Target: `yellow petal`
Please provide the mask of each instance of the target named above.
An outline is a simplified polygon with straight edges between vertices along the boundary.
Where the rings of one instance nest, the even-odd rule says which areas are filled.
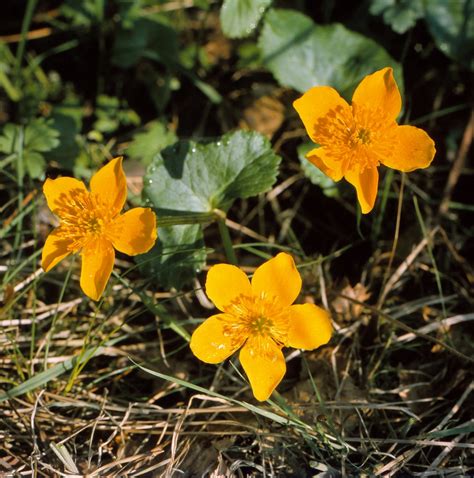
[[[308,350],[312,350],[327,343],[330,339],[332,334],[332,328],[328,312],[325,310],[313,304],[305,304],[301,305],[294,305],[289,307],[289,325],[288,344],[284,344],[290,347]]]
[[[150,250],[153,246],[157,238],[156,221],[156,217],[153,211],[149,208],[138,208],[132,209],[121,215],[115,218],[106,234],[116,249],[131,256],[144,253]]]
[[[245,273],[235,266],[227,264],[218,264],[211,267],[207,274],[206,285],[206,293],[219,310],[224,311],[227,306],[240,295],[250,296],[252,291],[249,281]]]
[[[245,337],[240,341],[232,341],[233,337],[224,333],[225,320],[232,321],[233,317],[226,314],[217,314],[210,317],[201,324],[194,332],[191,338],[190,347],[195,356],[204,362],[214,364],[221,362],[234,353],[242,344]]]
[[[256,399],[260,401],[267,400],[273,391],[278,385],[282,379],[286,371],[286,363],[282,352],[279,346],[270,338],[266,338],[260,340],[257,346],[254,339],[249,339],[240,352],[239,357],[243,368],[248,376],[253,393]]]
[[[377,194],[378,188],[378,171],[376,167],[367,167],[361,172],[358,170],[347,170],[344,177],[356,188],[358,200],[363,214],[369,213],[373,208]]]
[[[353,107],[363,106],[371,110],[379,109],[381,113],[385,115],[388,120],[395,120],[399,114],[401,109],[401,98],[399,90],[394,78],[392,68],[387,67],[365,77],[357,87],[353,95],[352,101]]]
[[[61,233],[61,229],[59,228],[52,231],[48,236],[42,251],[42,267],[46,273],[72,252],[70,247],[74,241],[70,238],[64,237]]]
[[[405,172],[409,172],[416,169],[429,167],[434,157],[436,151],[434,142],[424,130],[411,126],[399,126],[397,129],[398,144],[394,147],[393,155],[389,158],[381,158],[381,162],[388,167]]]
[[[310,151],[306,154],[306,158],[334,181],[338,181],[342,178],[344,174],[343,170],[344,166],[344,161],[342,157],[341,160],[335,160],[327,154],[326,148],[320,147],[321,148],[316,148]]]
[[[112,271],[114,263],[114,258],[115,254],[112,244],[107,239],[98,239],[91,242],[83,248],[81,253],[82,259],[82,265],[80,283],[83,292],[92,299],[97,301],[103,293]]]
[[[296,267],[292,256],[286,253],[279,253],[278,255],[259,266],[255,272],[252,279],[252,289],[254,294],[258,296],[263,295],[275,298],[282,307],[286,307],[292,304],[299,294],[301,289],[302,282],[301,277]]]
[[[67,177],[62,177],[55,179],[47,179],[43,185],[43,192],[46,198],[48,206],[52,212],[61,218],[62,213],[67,212],[71,214],[76,206],[78,198],[86,196],[89,194],[83,182],[73,178]]]
[[[317,136],[317,128],[319,120],[323,120],[330,111],[350,108],[346,101],[339,95],[337,91],[330,87],[326,86],[315,87],[309,90],[301,97],[293,102],[294,107],[298,113],[310,137],[314,142],[318,143]]]
[[[122,166],[122,156],[112,160],[98,171],[92,178],[90,184],[91,191],[97,198],[99,202],[107,206],[110,210],[112,216],[118,214],[122,209],[125,203],[127,195],[127,191],[126,178]]]

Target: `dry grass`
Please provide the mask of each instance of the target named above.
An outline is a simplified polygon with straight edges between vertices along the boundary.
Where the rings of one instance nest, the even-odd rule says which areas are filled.
[[[14,398],[3,394],[0,411],[0,468],[5,476],[312,476],[327,472],[332,476],[352,476],[367,472],[374,476],[395,476],[398,472],[418,476],[466,476],[472,469],[472,373],[471,313],[460,312],[469,308],[472,277],[470,268],[443,227],[434,224],[415,242],[401,233],[399,248],[389,271],[391,241],[377,241],[359,276],[338,273],[340,261],[361,261],[352,251],[359,246],[356,241],[325,256],[305,256],[296,238],[315,233],[310,214],[302,215],[310,190],[300,176],[291,176],[257,203],[243,203],[230,223],[242,263],[250,273],[260,259],[253,254],[266,251],[276,240],[275,233],[255,229],[256,217],[274,215],[279,244],[286,243],[298,255],[305,286],[302,300],[316,300],[332,310],[336,333],[330,345],[316,352],[287,354],[288,375],[271,402],[256,404],[236,362],[215,367],[199,364],[189,351],[186,341],[170,328],[170,320],[189,333],[211,311],[199,283],[185,293],[161,291],[156,284],[145,283],[125,257],[118,262],[121,279],[116,276],[106,296],[98,305],[86,299],[78,290],[78,263],[65,263],[47,275],[41,273],[35,253],[43,239],[25,234],[15,255],[5,240],[2,270],[9,279],[3,296],[0,368],[4,391],[19,392]],[[33,199],[37,216],[27,220],[38,227],[37,218],[45,217],[41,197]],[[207,228],[208,243],[217,240],[213,226]],[[442,297],[436,287],[436,276],[440,275],[444,291]],[[296,222],[304,225],[298,234],[294,230]],[[439,269],[439,263],[448,264],[449,270]],[[211,259],[222,259],[218,251]],[[16,266],[15,276],[7,275]]]

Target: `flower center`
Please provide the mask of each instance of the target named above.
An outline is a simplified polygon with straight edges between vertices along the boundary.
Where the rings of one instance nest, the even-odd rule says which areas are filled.
[[[366,144],[370,143],[370,131],[363,128],[361,128],[358,132],[357,136],[358,138],[362,144]]]
[[[67,248],[72,252],[76,252],[92,240],[96,240],[105,233],[107,225],[111,222],[112,216],[106,205],[101,202],[98,197],[91,193],[79,189],[74,190],[60,198],[60,205],[53,211],[61,219],[59,230],[60,234],[65,238],[72,239],[72,244]]]
[[[356,169],[361,172],[368,167],[376,167],[382,159],[392,156],[397,139],[395,131],[397,126],[395,121],[389,120],[381,109],[371,109],[353,104],[352,108],[339,106],[329,111],[324,117],[319,119],[315,124],[314,133],[316,141],[325,148],[326,155],[333,161],[344,161],[343,172]]]
[[[224,335],[229,336],[233,345],[242,344],[247,340],[252,344],[253,348],[260,349],[259,352],[264,352],[264,345],[268,338],[272,340],[281,346],[287,342],[289,318],[285,308],[282,308],[274,297],[270,297],[263,295],[257,296],[252,296],[240,295],[224,308],[226,315],[224,329]]]
[[[265,317],[258,317],[251,320],[249,324],[249,328],[253,335],[267,335],[271,333],[271,328],[273,324],[271,320]]]

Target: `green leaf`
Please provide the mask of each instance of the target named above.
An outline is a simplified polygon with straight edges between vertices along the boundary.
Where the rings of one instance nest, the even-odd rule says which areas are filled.
[[[56,161],[65,169],[72,170],[81,151],[81,146],[78,137],[82,127],[82,108],[79,103],[73,102],[72,103],[62,104],[55,107],[51,115],[53,127],[59,132],[59,146],[46,155],[48,161],[52,160]]]
[[[253,196],[268,190],[275,182],[281,158],[274,153],[267,138],[258,133],[240,131],[224,135],[221,140],[204,144],[191,141],[181,141],[161,152],[150,165],[144,180],[144,194],[159,212],[167,214],[177,214],[189,212],[210,212],[216,208],[227,211],[235,199]]]
[[[105,95],[99,95],[95,112],[97,119],[93,125],[96,130],[105,133],[111,133],[117,130],[120,125],[138,125],[140,122],[140,118],[134,111],[129,108],[125,101],[120,102],[119,98]]]
[[[5,392],[1,390],[0,397],[0,403],[15,397],[20,396],[33,391],[71,370],[76,366],[85,364],[94,357],[103,353],[107,348],[116,344],[123,340],[125,337],[117,337],[106,342],[101,346],[90,347],[85,349],[81,353],[55,365],[42,372],[36,374],[22,383]]]
[[[281,84],[303,92],[315,86],[327,85],[335,88],[347,98],[364,76],[384,67],[390,66],[394,68],[394,72],[400,88],[402,84],[401,68],[379,44],[361,34],[350,31],[340,24],[334,24],[323,26],[315,24],[309,17],[295,11],[278,9],[267,12],[259,41],[264,63],[270,70]]]
[[[437,439],[444,438],[450,436],[457,436],[461,435],[474,433],[474,424],[468,422],[463,426],[455,427],[448,429],[440,430],[438,431],[428,432],[429,439]]]
[[[17,102],[22,96],[22,92],[17,85],[14,85],[13,71],[14,71],[16,61],[14,56],[6,43],[0,41],[0,85],[5,91],[11,100]]]
[[[180,225],[169,227],[159,227],[158,233],[159,238],[155,245],[148,253],[137,256],[136,260],[139,265],[142,272],[152,278],[161,286],[168,288],[174,287],[179,290],[186,284],[204,267],[206,259],[206,251],[204,245],[202,229],[200,225],[196,224],[190,225]]]
[[[194,0],[194,7],[204,9],[202,10],[209,11],[211,5],[209,0]]]
[[[220,15],[223,32],[230,38],[241,38],[249,36],[256,27],[266,8],[271,4],[272,0],[224,0]]]
[[[25,169],[29,176],[33,178],[39,178],[45,173],[46,163],[43,153],[49,152],[55,149],[59,144],[59,132],[52,126],[52,121],[39,118],[31,121],[24,129],[23,144],[19,145],[20,131],[21,127],[10,123],[5,126],[0,137],[0,151],[7,154],[14,153],[18,154],[22,147],[23,158]]]
[[[103,16],[103,0],[66,0],[60,8],[61,14],[68,18],[71,24],[71,25],[89,28],[101,21]]]
[[[130,360],[142,370],[150,374],[165,380],[204,394],[219,398],[243,407],[250,411],[255,413],[265,418],[272,420],[281,425],[287,426],[290,421],[288,417],[281,416],[269,410],[262,407],[259,407],[244,401],[240,401],[220,394],[213,391],[175,377],[163,374],[157,371],[149,369],[137,363],[130,359]]]
[[[23,148],[28,151],[44,152],[48,152],[59,146],[59,132],[52,126],[52,121],[47,121],[43,118],[39,118],[31,121],[24,129]],[[0,152],[9,153],[13,152],[17,149],[15,144],[18,140],[19,130],[20,126],[9,123],[4,128],[0,140]]]
[[[239,59],[237,67],[244,69],[261,68],[262,64],[261,53],[260,49],[257,44],[253,42],[247,41],[247,42],[240,44],[237,49],[237,53],[239,57]]]
[[[474,2],[471,0],[424,0],[425,8],[425,20],[438,48],[448,56],[458,61],[471,70],[474,70]]]
[[[180,216],[186,216],[190,213],[200,213],[211,212],[216,208],[227,211],[235,199],[248,197],[267,191],[275,182],[281,158],[274,153],[268,140],[258,133],[241,131],[224,135],[221,140],[205,143],[198,143],[191,141],[181,141],[165,149],[152,160],[144,179],[144,197],[157,210],[158,214]],[[149,261],[150,274],[158,279],[162,285],[179,288],[182,284],[194,277],[195,272],[203,266],[205,259],[205,253],[201,226],[196,224],[161,228],[158,217],[159,235],[156,247],[149,253],[141,256],[138,261]]]
[[[165,125],[159,121],[153,121],[148,126],[147,131],[135,134],[132,141],[127,149],[127,153],[131,158],[138,159],[146,165],[150,164],[154,156],[159,153],[166,147],[176,142],[177,138],[174,132],[167,129]]]
[[[418,19],[424,16],[423,0],[372,0],[370,8],[370,13],[373,15],[383,15],[384,23],[390,26],[396,32],[402,34],[415,25]]]
[[[17,140],[17,136],[18,132],[17,130],[17,126],[11,123],[9,123],[4,126],[2,133],[0,137],[0,152],[7,154],[11,154],[11,153],[15,152],[15,144]]]
[[[24,142],[23,146],[25,150],[41,152],[47,152],[52,150],[59,145],[58,137],[59,133],[55,128],[51,127],[52,122],[39,118],[31,121],[24,129]],[[15,142],[17,141],[20,127],[10,123],[4,127],[0,140],[0,151],[8,154],[15,151]]]
[[[5,392],[0,394],[0,403],[7,400],[35,390],[74,368],[77,363],[81,364],[86,362],[93,357],[102,353],[105,347],[94,347],[86,350],[82,355],[75,356],[55,365],[45,371],[38,373],[19,385]]]
[[[41,153],[34,151],[30,151],[26,150],[24,156],[24,161],[26,170],[29,176],[34,179],[37,179],[42,177],[46,169],[46,162],[43,155]]]
[[[123,28],[118,32],[113,49],[112,58],[112,62],[116,65],[123,68],[129,68],[138,62],[144,55],[147,56],[147,52],[152,53],[153,58],[158,58],[164,65],[171,65],[175,64],[179,54],[178,44],[176,31],[169,25],[164,17],[157,15],[142,18],[138,18],[133,24],[131,28]]]
[[[339,197],[339,191],[335,182],[307,159],[305,155],[311,150],[318,146],[313,143],[305,142],[299,146],[297,150],[302,169],[307,178],[314,184],[320,187],[324,195],[328,197]]]
[[[31,121],[25,128],[24,145],[25,149],[29,151],[48,152],[59,146],[59,133],[52,125],[52,121],[39,118]]]

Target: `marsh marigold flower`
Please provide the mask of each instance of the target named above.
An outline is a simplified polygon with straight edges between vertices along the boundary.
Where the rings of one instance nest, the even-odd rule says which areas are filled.
[[[321,147],[310,150],[306,158],[336,182],[344,178],[355,187],[359,203],[363,214],[370,212],[374,205],[377,193],[379,176],[377,167],[381,164],[400,171],[408,172],[429,166],[435,154],[434,142],[424,130],[411,126],[399,126],[396,121],[401,109],[401,97],[391,69],[387,67],[365,77],[357,87],[353,95],[351,107],[333,88],[326,86],[314,87],[293,103],[304,124],[310,138]]]
[[[266,400],[283,378],[286,370],[286,365],[282,350],[283,346],[311,350],[329,342],[332,333],[332,329],[328,313],[314,304],[291,305],[300,293],[302,282],[291,255],[280,253],[257,268],[250,283],[245,273],[235,266],[226,264],[213,265],[208,272],[206,283],[206,293],[221,313],[212,316],[203,322],[193,333],[190,345],[192,351],[202,361],[213,364],[221,362],[240,348],[240,361],[248,377],[255,397],[261,401]]]
[[[81,252],[82,261],[80,284],[82,289],[86,295],[95,300],[99,299],[103,292],[113,269],[115,254],[114,249],[132,256],[146,252],[154,245],[157,235],[155,214],[148,208],[134,208],[120,215],[127,196],[126,180],[122,167],[122,157],[112,160],[95,174],[90,181],[90,193],[86,188],[83,182],[69,177],[61,177],[53,180],[47,179],[42,188],[50,209],[60,220],[59,226],[48,235],[42,253],[42,267],[47,272],[71,253]]]

